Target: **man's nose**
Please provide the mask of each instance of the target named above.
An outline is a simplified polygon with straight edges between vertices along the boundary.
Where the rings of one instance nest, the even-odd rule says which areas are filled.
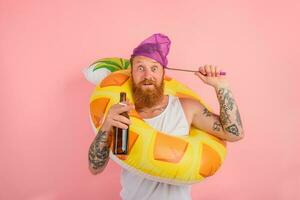
[[[144,78],[147,79],[151,79],[152,75],[151,76],[151,71],[149,70],[145,70],[144,74]]]

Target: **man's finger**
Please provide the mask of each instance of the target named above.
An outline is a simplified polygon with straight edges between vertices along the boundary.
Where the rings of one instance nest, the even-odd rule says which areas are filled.
[[[118,121],[124,124],[130,125],[131,123],[130,119],[128,119],[128,118],[121,115],[115,115],[113,118],[113,120]]]
[[[216,71],[216,66],[212,66],[211,69],[212,67],[212,76],[215,77],[217,76]]]
[[[127,125],[122,123],[118,121],[113,120],[112,122],[112,126],[117,127],[123,129],[128,129],[128,126]]]
[[[216,67],[216,74],[218,78],[220,75],[220,68],[218,67]]]
[[[195,76],[196,74],[200,79],[205,80],[206,76],[205,76],[200,72],[195,72]]]
[[[119,114],[125,112],[127,112],[135,108],[133,104],[127,104],[129,105],[125,104],[120,104],[120,106],[116,107],[115,113]]]
[[[204,66],[207,76],[211,76],[211,72],[210,67],[209,65],[206,65]]]
[[[202,75],[206,75],[206,74],[205,70],[203,66],[201,66],[200,68],[199,66],[199,71],[200,71]]]

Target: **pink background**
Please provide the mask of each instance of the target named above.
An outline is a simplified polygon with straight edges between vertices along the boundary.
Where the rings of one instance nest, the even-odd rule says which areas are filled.
[[[88,115],[89,99],[94,86],[85,80],[81,70],[98,58],[116,56],[128,58],[133,48],[146,37],[158,32],[168,35],[173,42],[169,56],[169,66],[196,69],[201,64],[211,64],[218,65],[228,73],[228,79],[239,107],[245,131],[245,140],[228,144],[228,156],[221,169],[212,177],[193,186],[192,193],[193,199],[215,200],[220,199],[240,200],[261,199],[283,200],[300,198],[299,121],[299,95],[296,90],[300,83],[299,78],[300,57],[299,1],[221,1],[176,1],[172,0],[150,1],[101,1],[97,0],[75,1],[33,1],[0,0],[0,10],[0,75],[1,100],[0,153],[0,199],[30,199],[37,200],[68,199],[119,199],[120,185],[119,179],[120,167],[111,161],[104,173],[94,176],[89,172],[87,159],[88,149],[94,137]],[[191,73],[166,73],[187,84],[201,95],[214,109],[218,113],[219,109],[215,91]]]

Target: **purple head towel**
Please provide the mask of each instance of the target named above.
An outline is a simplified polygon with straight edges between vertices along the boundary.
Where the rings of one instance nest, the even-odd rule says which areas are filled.
[[[168,62],[167,57],[167,56],[169,52],[171,42],[169,38],[166,36],[162,34],[158,33],[156,33],[146,39],[135,48],[131,57],[136,56],[143,56],[151,58],[155,60],[160,63],[163,67],[167,67]]]

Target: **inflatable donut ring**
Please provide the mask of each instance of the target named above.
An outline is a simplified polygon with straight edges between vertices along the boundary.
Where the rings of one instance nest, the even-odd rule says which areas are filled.
[[[110,158],[125,169],[149,179],[170,184],[179,185],[184,185],[196,183],[214,174],[220,167],[226,156],[226,143],[222,140],[212,135],[195,128],[192,125],[188,136],[179,136],[169,135],[156,130],[146,123],[134,109],[129,114],[132,123],[129,129],[129,151],[128,155],[114,155],[110,150]],[[111,106],[119,102],[119,96],[120,92],[126,92],[130,102],[134,102],[131,90],[131,81],[129,68],[125,70],[115,71],[102,80],[96,87],[93,92],[90,99],[90,119],[95,133],[97,133],[101,126],[104,118]],[[199,96],[186,86],[169,77],[165,76],[164,80],[165,84],[165,94],[178,96],[180,98],[189,98],[199,100],[208,110],[212,111],[202,100]]]

